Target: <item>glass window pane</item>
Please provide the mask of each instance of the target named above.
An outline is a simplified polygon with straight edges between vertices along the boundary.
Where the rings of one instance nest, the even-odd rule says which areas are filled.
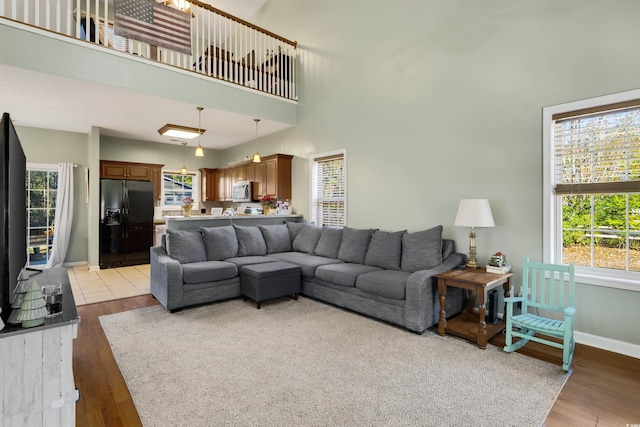
[[[56,172],[49,172],[48,177],[48,184],[50,189],[57,189],[57,185],[58,173]]]
[[[563,233],[563,257],[562,262],[566,264],[572,262],[577,265],[587,266],[591,266],[591,243],[590,232],[588,231],[565,230]]]
[[[39,189],[44,189],[47,181],[47,172],[43,171],[30,171],[29,178],[30,188]]]
[[[48,207],[52,209],[55,209],[56,204],[57,192],[58,191],[48,191],[48,203],[49,203]]]
[[[29,191],[29,202],[28,206],[31,208],[45,208],[45,192],[40,190],[33,190]]]
[[[608,230],[626,230],[626,194],[611,194],[609,195],[594,195],[594,228],[604,233]]]
[[[626,270],[626,250],[624,237],[618,233],[607,233],[606,235],[600,234],[607,237],[599,237],[595,239],[594,250],[594,266],[605,268]]]
[[[47,221],[46,210],[42,209],[38,209],[36,210],[32,210],[29,217],[29,227],[47,227]]]

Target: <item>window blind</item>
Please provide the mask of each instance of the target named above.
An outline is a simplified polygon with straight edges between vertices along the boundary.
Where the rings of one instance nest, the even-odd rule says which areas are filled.
[[[344,156],[340,153],[339,155],[316,158],[314,163],[313,198],[314,219],[317,224],[331,226],[345,226],[346,179],[344,171]]]
[[[561,117],[554,117],[554,156],[555,194],[631,193],[640,191],[640,107],[636,106],[619,108],[607,111],[587,112],[582,111],[572,114],[565,114]]]

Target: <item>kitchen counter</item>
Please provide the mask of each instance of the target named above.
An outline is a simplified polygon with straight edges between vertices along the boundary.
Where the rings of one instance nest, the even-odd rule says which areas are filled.
[[[244,226],[251,226],[281,224],[284,222],[303,222],[303,216],[298,214],[294,215],[256,215],[240,214],[235,216],[194,215],[190,217],[176,216],[167,216],[163,217],[166,222],[167,229],[178,230],[196,230],[202,227],[210,227],[223,226],[233,224]]]

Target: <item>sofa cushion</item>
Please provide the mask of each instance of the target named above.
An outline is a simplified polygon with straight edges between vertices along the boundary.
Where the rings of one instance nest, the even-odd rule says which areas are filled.
[[[246,256],[242,257],[234,257],[226,259],[223,261],[233,263],[239,267],[237,268],[248,265],[259,264],[279,261],[279,259],[268,256]]]
[[[442,239],[442,257],[443,261],[447,259],[448,257],[454,253],[455,253],[455,243],[453,240],[447,239]]]
[[[342,228],[332,227],[323,227],[322,233],[315,248],[314,253],[316,255],[331,258],[337,258],[342,239]]]
[[[364,264],[366,254],[373,230],[369,229],[356,229],[348,227],[344,227],[343,230],[341,243],[337,258],[345,262]]]
[[[322,227],[317,225],[308,224],[304,224],[302,228],[298,233],[292,243],[292,248],[294,251],[301,252],[313,255],[317,244],[322,232]]]
[[[216,227],[201,227],[200,230],[204,238],[206,253],[207,261],[218,261],[237,256],[238,252],[238,239],[234,227],[230,225],[226,226]]]
[[[402,251],[401,270],[409,272],[414,272],[420,270],[426,270],[433,268],[442,263],[442,231],[443,227],[440,225],[430,229],[414,233],[407,233],[402,238]]]
[[[406,292],[406,284],[411,273],[402,271],[392,270],[383,270],[359,275],[356,280],[355,287],[365,292],[388,298],[400,300],[404,300]]]
[[[338,263],[334,264],[324,265],[317,267],[315,274],[316,277],[327,282],[348,287],[354,287],[357,277],[362,274],[381,270],[380,268],[361,264],[347,263]]]
[[[263,235],[267,248],[267,253],[274,253],[291,251],[291,239],[287,225],[283,224],[277,224],[275,225],[260,225],[258,226]]]
[[[402,236],[406,233],[406,230],[394,232],[375,231],[369,244],[365,259],[365,264],[386,269],[400,270],[400,266],[402,249]]]
[[[204,239],[200,231],[175,230],[169,229],[167,231],[166,246],[167,254],[178,261],[182,264],[198,262],[202,262],[207,260],[206,255]]]
[[[293,222],[287,222],[286,225],[288,229],[290,237],[291,242],[293,242],[299,232],[304,226],[307,222],[299,222],[301,223]]]
[[[206,261],[202,262],[197,262],[186,264],[182,266],[183,274],[183,282],[187,285],[218,281],[233,278],[238,275],[238,269],[236,265],[232,263],[221,261]]]
[[[239,248],[238,249],[238,256],[263,256],[267,254],[267,247],[262,233],[257,226],[239,226],[234,224],[238,241]]]
[[[301,273],[303,277],[315,277],[316,268],[322,265],[340,263],[343,261],[324,257],[315,256],[300,252],[282,252],[284,253],[273,254],[269,256],[279,259],[281,261],[287,262],[298,265],[301,269]]]

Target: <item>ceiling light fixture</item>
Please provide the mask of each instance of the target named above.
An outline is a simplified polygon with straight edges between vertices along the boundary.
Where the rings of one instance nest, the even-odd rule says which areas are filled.
[[[172,124],[167,124],[158,130],[158,133],[164,136],[185,139],[192,139],[204,133],[206,131],[203,129],[198,129],[185,126],[178,125]]]
[[[253,161],[254,163],[258,163],[261,162],[261,157],[258,151],[258,121],[259,123],[260,119],[254,119],[254,120],[256,124],[256,140],[255,138],[256,144],[256,151],[254,155],[253,156]]]
[[[204,157],[204,152],[202,147],[200,143],[201,139],[201,135],[200,131],[201,125],[201,112],[203,109],[203,107],[196,107],[199,112],[199,118],[198,129],[199,133],[198,146],[196,147],[195,154],[196,157]]]
[[[185,151],[187,143],[186,142],[182,142],[183,148],[183,165],[184,165],[181,170],[181,174],[184,175],[188,174],[187,173],[187,171],[185,159]]]

